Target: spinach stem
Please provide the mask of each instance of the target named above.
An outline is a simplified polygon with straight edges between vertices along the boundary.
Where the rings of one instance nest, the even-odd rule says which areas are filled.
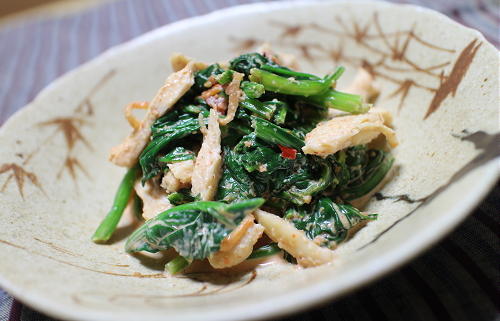
[[[115,198],[112,207],[97,229],[92,237],[92,241],[96,243],[103,243],[109,240],[116,228],[130,198],[138,171],[138,167],[134,166],[128,170],[123,178],[115,195]]]
[[[259,138],[270,143],[283,145],[284,146],[294,148],[300,150],[304,145],[304,141],[291,132],[288,131],[270,122],[260,118],[254,117],[252,122],[252,126],[255,131],[255,135]]]
[[[190,262],[180,255],[168,262],[165,266],[165,270],[169,272],[171,274],[175,274],[180,272],[190,265]]]

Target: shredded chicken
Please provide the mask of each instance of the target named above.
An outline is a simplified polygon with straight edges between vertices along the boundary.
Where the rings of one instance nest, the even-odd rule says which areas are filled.
[[[254,219],[253,215],[247,215],[237,227],[227,236],[223,240],[220,247],[220,251],[228,251],[235,247],[241,239],[245,234],[249,227],[254,226]]]
[[[240,101],[242,97],[242,91],[240,88],[240,84],[243,78],[244,74],[236,72],[234,72],[232,80],[227,87],[225,91],[229,97],[229,101],[227,111],[225,118],[219,120],[220,125],[225,125],[233,120],[237,110]]]
[[[190,184],[193,173],[194,165],[194,161],[192,160],[187,160],[179,162],[173,163],[167,165],[169,169],[175,177],[176,178],[183,184]]]
[[[143,217],[147,220],[153,218],[158,214],[168,209],[172,208],[172,206],[167,198],[167,194],[158,186],[150,180],[151,181],[146,182],[144,186],[142,185],[141,180],[137,180],[134,186],[135,191],[138,196],[142,199],[143,203]]]
[[[279,245],[278,246],[292,255],[300,265],[305,267],[316,266],[331,262],[334,258],[334,253],[328,249],[319,246],[307,237],[303,231],[299,230],[291,223],[273,214],[258,209],[254,214],[256,216],[258,223],[264,227],[266,235]]]
[[[190,58],[179,53],[175,53],[171,55],[170,60],[171,65],[174,72],[176,72],[184,68],[187,64],[193,60],[193,59]],[[201,70],[206,68],[207,66],[208,65],[202,62],[194,62],[195,65],[197,70]]]
[[[145,117],[138,128],[134,129],[132,133],[119,145],[112,148],[110,155],[110,160],[118,166],[131,167],[136,163],[141,152],[149,141],[151,133],[151,126],[157,118],[161,117],[168,110],[190,89],[194,82],[194,73],[197,69],[195,62],[189,62],[183,69],[170,75],[165,82],[164,86],[160,89],[149,105],[149,107]]]
[[[390,126],[392,119],[389,112],[374,108],[367,113],[358,115],[340,116],[319,124],[310,132],[306,135],[305,142],[305,146],[301,149],[307,154],[312,154],[324,157],[351,146],[367,144],[381,134],[385,135],[387,141],[392,148],[396,147],[398,143],[395,133],[388,125]]]
[[[172,171],[168,171],[163,177],[161,182],[161,186],[168,194],[176,192],[183,188],[185,188],[189,186],[189,184],[182,183],[180,179],[179,179],[174,175]]]
[[[249,214],[229,236],[224,239],[221,245],[221,249],[209,256],[208,260],[212,267],[220,269],[221,268],[226,268],[237,265],[245,260],[252,252],[255,244],[264,232],[264,228],[262,225],[254,223],[254,217]]]
[[[199,195],[203,201],[212,200],[217,190],[219,180],[221,176],[222,159],[221,154],[221,133],[218,121],[218,113],[213,109],[211,109],[208,124],[208,130],[203,131],[203,141],[195,162],[191,181],[192,185],[192,191],[193,195]]]

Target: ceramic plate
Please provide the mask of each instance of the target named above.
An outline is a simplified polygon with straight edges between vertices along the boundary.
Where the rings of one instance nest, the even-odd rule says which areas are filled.
[[[435,12],[422,8],[374,2],[335,3],[305,2],[258,4],[233,8],[166,26],[113,49],[55,81],[30,104],[10,119],[0,131],[0,285],[25,303],[52,316],[67,319],[116,320],[241,320],[283,315],[344,294],[401,265],[443,237],[460,222],[491,188],[498,176],[498,117],[499,96],[498,87],[499,54],[477,31],[466,28]],[[368,211],[380,213],[380,219],[371,223],[337,251],[335,265],[299,270],[288,265],[271,265],[235,275],[222,275],[210,273],[173,277],[163,273],[161,264],[124,253],[123,239],[133,227],[123,223],[111,245],[97,245],[89,241],[92,233],[109,208],[124,170],[107,162],[108,151],[128,133],[129,128],[122,114],[123,107],[130,101],[150,100],[170,71],[168,57],[176,51],[206,62],[221,61],[248,50],[262,42],[270,42],[276,50],[297,54],[302,70],[324,74],[340,64],[349,70],[340,85],[346,85],[361,66],[374,76],[382,91],[376,104],[393,112],[400,145],[395,151],[397,163],[395,176],[368,205]]]

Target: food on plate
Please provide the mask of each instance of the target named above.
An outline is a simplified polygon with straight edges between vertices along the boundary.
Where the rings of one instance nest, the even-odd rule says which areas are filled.
[[[112,208],[93,236],[94,242],[105,242],[111,237],[127,205],[131,206],[145,222],[129,236],[126,245],[127,252],[175,250],[178,256],[166,264],[167,271],[178,273],[190,265],[193,260],[206,260],[215,269],[233,267],[245,261],[279,254],[303,267],[316,266],[334,261],[334,249],[369,222],[377,218],[377,214],[365,213],[351,204],[372,193],[388,175],[395,159],[389,151],[398,144],[390,113],[371,106],[359,93],[373,99],[378,93],[369,74],[361,70],[350,88],[354,93],[339,92],[335,86],[345,69],[341,67],[323,77],[297,71],[286,66],[292,59],[282,60],[267,47],[262,53],[247,53],[233,59],[227,64],[203,64],[178,54],[172,57],[173,72],[150,102],[135,102],[126,107],[125,116],[134,130],[125,140],[111,150],[110,159],[114,164],[129,168],[120,185]],[[132,115],[133,109],[146,109],[146,115],[141,122]]]

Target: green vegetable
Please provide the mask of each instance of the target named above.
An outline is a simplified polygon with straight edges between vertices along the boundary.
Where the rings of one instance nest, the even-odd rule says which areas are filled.
[[[231,202],[236,200],[252,198],[256,195],[253,185],[254,185],[248,174],[242,165],[239,157],[240,156],[226,147],[224,150],[224,160],[223,173],[219,183],[216,199]]]
[[[279,101],[275,100],[277,101],[272,101],[268,103],[272,103],[276,105],[276,111],[273,120],[274,124],[281,125],[285,124],[286,118],[289,111],[289,109],[288,105],[284,102]]]
[[[328,198],[324,197],[317,202],[311,214],[303,210],[292,209],[287,212],[285,218],[289,220],[299,229],[305,231],[306,236],[322,246],[334,249],[340,243],[346,240],[351,234],[368,221],[378,218],[376,214],[365,215],[351,205],[345,204],[336,204]]]
[[[293,78],[286,78],[261,69],[254,68],[250,72],[249,80],[263,84],[265,89],[265,90],[283,94],[303,96],[306,97],[320,94],[328,90],[337,77],[337,72],[322,79],[318,80],[298,80]]]
[[[188,113],[198,116],[199,113],[202,113],[205,118],[208,117],[209,113],[208,108],[205,106],[200,104],[200,105],[189,104],[189,105],[182,106],[180,109],[183,113]]]
[[[206,68],[195,73],[193,89],[198,92],[204,91],[205,90],[212,86],[206,86],[208,81],[211,75],[212,76],[216,77],[220,74],[224,73],[225,70],[221,68],[219,64],[212,64]]]
[[[250,74],[250,70],[254,68],[259,68],[264,65],[278,66],[273,62],[259,53],[247,53],[240,56],[230,61],[230,69],[231,69],[244,74],[247,76]]]
[[[242,220],[248,213],[260,207],[266,201],[260,197],[226,204],[221,202],[202,201],[184,204],[173,208],[159,214],[153,219],[149,220],[131,235],[127,241],[125,247],[127,252],[145,251],[154,252],[168,249],[173,247],[181,256],[188,260],[193,259],[204,259],[219,249],[222,241]]]
[[[261,65],[260,69],[277,74],[279,75],[288,77],[292,77],[298,80],[321,80],[321,78],[317,76],[311,74],[294,71],[285,67],[280,66],[280,67],[268,65]],[[339,76],[337,78],[341,76],[339,74]]]
[[[179,192],[175,192],[168,195],[167,198],[172,205],[179,205],[187,203],[192,202],[195,200],[190,194],[188,190],[180,190]]]
[[[257,137],[267,142],[275,144],[279,144],[288,147],[294,148],[300,150],[305,144],[303,140],[299,138],[291,132],[285,129],[263,119],[257,117],[253,117],[252,126]]]
[[[176,274],[180,272],[190,265],[191,262],[190,262],[180,255],[168,262],[165,266],[165,270],[171,274]]]
[[[372,105],[363,103],[363,98],[358,95],[345,93],[337,91],[332,89],[319,94],[308,97],[308,101],[323,107],[331,108],[355,114],[359,114],[367,112]]]
[[[168,144],[192,134],[198,132],[200,127],[199,124],[198,119],[194,118],[188,118],[186,119],[180,119],[176,121],[170,121],[162,122],[161,119],[156,121],[152,128],[153,139],[146,147],[140,155],[139,160],[143,173],[143,182],[159,174],[162,169],[165,165],[161,165],[157,160],[156,157],[162,149],[168,146]]]
[[[332,169],[330,164],[329,164],[324,160],[320,158],[316,158],[316,163],[321,169],[320,177],[316,180],[313,180],[310,176],[305,186],[301,188],[296,185],[289,189],[283,192],[280,196],[285,199],[297,205],[301,205],[305,203],[309,203],[311,201],[311,197],[325,190],[332,184],[336,184],[338,182],[334,178]]]
[[[272,244],[265,245],[257,249],[254,249],[250,256],[246,259],[254,259],[261,258],[273,255],[283,251],[278,247],[279,246],[275,243],[270,243]]]
[[[349,201],[360,197],[368,193],[379,184],[386,175],[394,163],[394,157],[389,153],[379,150],[366,150],[366,159],[364,163],[359,166],[362,170],[357,176],[354,175],[357,168],[356,164],[348,166],[351,170],[350,175],[351,179],[349,183],[342,188],[341,193],[342,198]]]
[[[259,98],[265,93],[265,89],[263,85],[258,83],[246,81],[243,81],[240,86],[243,91],[248,98]]]
[[[269,120],[272,118],[276,108],[276,106],[273,102],[268,103],[264,102],[260,102],[259,100],[251,98],[248,98],[240,102],[239,106],[244,108],[257,115],[258,116],[267,120]]]
[[[112,207],[97,229],[92,237],[92,241],[96,243],[102,243],[108,241],[114,232],[131,196],[134,184],[138,171],[137,165],[128,170],[122,180],[116,193]]]
[[[160,162],[169,163],[174,163],[189,160],[191,160],[195,158],[195,156],[193,152],[185,149],[184,147],[177,147],[169,153],[159,159]]]
[[[225,70],[224,72],[216,77],[217,82],[223,85],[231,82],[233,77],[233,71],[229,70]]]

